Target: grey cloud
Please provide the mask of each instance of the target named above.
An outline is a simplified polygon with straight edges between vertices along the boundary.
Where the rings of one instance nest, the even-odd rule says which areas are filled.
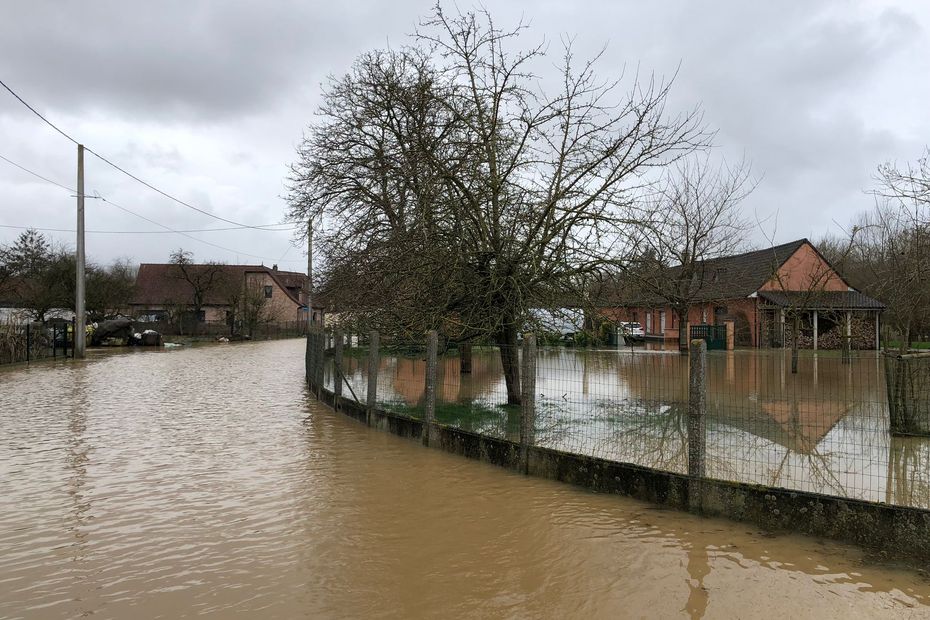
[[[430,10],[431,0],[384,2],[186,2],[134,3],[130,2],[0,2],[0,77],[107,155],[177,196],[235,220],[259,223],[279,221],[283,212],[282,181],[303,128],[311,121],[325,75],[343,73],[357,55],[371,48],[402,44],[418,19]],[[921,103],[930,98],[930,45],[926,36],[930,7],[902,2],[831,1],[811,2],[680,1],[650,2],[502,2],[489,7],[499,24],[511,24],[522,17],[532,23],[523,44],[547,39],[556,47],[562,34],[574,35],[579,56],[590,55],[609,43],[599,69],[604,78],[616,76],[624,66],[669,77],[680,67],[673,91],[673,107],[684,109],[700,103],[726,157],[747,155],[764,180],[745,206],[763,217],[778,212],[778,242],[803,235],[818,236],[872,203],[865,190],[878,163],[915,158],[930,139],[930,122]],[[236,260],[236,251],[300,262],[300,249],[288,249],[288,233],[233,232],[198,236],[234,250],[226,252],[172,235],[90,239],[89,251],[101,260],[129,254],[140,260],[164,260],[170,250],[183,245],[205,259]],[[0,152],[59,180],[73,180],[73,149],[0,91]],[[0,161],[0,224],[59,225],[72,222],[73,198],[47,189]],[[141,213],[175,227],[209,227],[217,223],[171,203],[93,161],[88,163],[88,185]],[[93,213],[119,229],[151,229],[150,224],[97,207]],[[16,235],[0,229],[0,243]]]
[[[354,53],[348,30],[357,26],[348,11],[337,11],[325,3],[289,2],[168,2],[130,3],[112,0],[107,2],[50,2],[4,3],[0,28],[0,57],[17,59],[6,68],[5,79],[56,109],[80,109],[101,114],[114,113],[133,119],[192,120],[222,123],[239,114],[263,114],[278,101],[292,96],[295,89],[309,77],[318,80],[330,67],[330,60]],[[368,24],[391,22],[389,5],[369,1],[359,17]]]

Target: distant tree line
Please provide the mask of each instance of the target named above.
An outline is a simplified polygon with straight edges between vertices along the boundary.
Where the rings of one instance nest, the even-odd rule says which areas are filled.
[[[54,309],[71,309],[75,308],[76,262],[74,253],[64,246],[54,245],[38,231],[30,229],[21,233],[13,243],[0,246],[0,302],[23,309],[36,321],[45,322]],[[117,260],[107,266],[89,262],[86,267],[86,306],[89,319],[95,321],[115,314],[126,308],[132,296],[135,282],[135,267],[127,260]]]
[[[913,341],[930,339],[930,148],[915,162],[905,164],[885,163],[878,167],[875,187],[872,191],[876,202],[873,209],[857,215],[846,235],[832,235],[824,238],[819,245],[829,259],[842,264],[844,273],[855,287],[885,303],[888,307],[883,320],[896,331],[901,351],[908,349]]]

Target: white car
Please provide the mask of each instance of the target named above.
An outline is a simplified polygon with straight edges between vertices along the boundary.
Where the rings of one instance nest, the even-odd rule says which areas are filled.
[[[644,332],[641,326],[638,322],[622,322],[618,324],[619,331],[625,338],[634,339],[640,339],[644,338]]]

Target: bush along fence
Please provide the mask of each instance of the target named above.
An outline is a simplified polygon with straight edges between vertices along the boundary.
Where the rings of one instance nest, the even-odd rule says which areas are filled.
[[[38,323],[29,323],[23,324],[8,322],[0,324],[0,364],[25,363],[50,358],[73,356],[73,322],[45,325]]]
[[[790,351],[707,351],[705,340],[691,341],[689,355],[623,350],[586,351],[539,347],[533,335],[524,336],[518,355],[519,386],[502,366],[499,349],[475,346],[452,353],[434,331],[414,343],[369,333],[358,351],[347,351],[350,342],[343,333],[314,330],[307,337],[306,366],[308,388],[320,401],[361,422],[429,446],[532,475],[571,483],[600,492],[623,494],[665,506],[752,523],[769,530],[795,532],[849,542],[901,558],[930,561],[930,439],[892,433],[880,353],[806,353],[792,374]]]

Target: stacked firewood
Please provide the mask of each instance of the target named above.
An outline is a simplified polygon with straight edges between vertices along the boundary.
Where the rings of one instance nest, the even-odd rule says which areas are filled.
[[[874,322],[867,319],[853,317],[851,321],[850,330],[850,349],[869,349],[874,348],[875,329]],[[818,349],[843,349],[845,334],[845,325],[841,322],[828,330],[820,332],[818,336]],[[798,347],[802,349],[813,349],[813,331],[809,328],[801,331],[798,340]],[[790,328],[786,334],[787,346],[791,347],[792,335]]]

